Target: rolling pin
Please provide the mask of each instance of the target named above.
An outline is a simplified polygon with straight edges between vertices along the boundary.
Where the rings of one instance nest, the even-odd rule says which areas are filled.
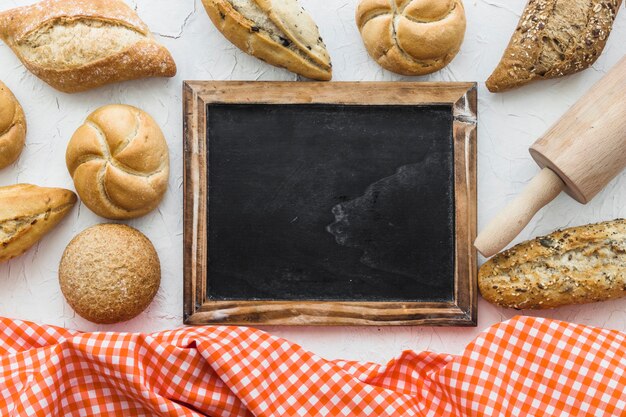
[[[626,55],[576,103],[539,139],[530,147],[530,154],[542,169],[530,182],[520,195],[515,198],[503,211],[498,214],[478,236],[474,244],[477,250],[488,258],[506,247],[523,229],[538,211],[564,191],[577,201],[585,205],[626,167]]]

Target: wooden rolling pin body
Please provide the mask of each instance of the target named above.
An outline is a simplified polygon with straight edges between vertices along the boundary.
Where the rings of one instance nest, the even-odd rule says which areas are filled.
[[[484,256],[491,256],[503,249],[516,237],[538,211],[564,190],[575,199],[584,204],[588,202],[626,167],[626,55],[597,83],[530,148],[530,154],[543,169],[522,194],[508,205],[479,235],[474,243],[476,247]]]

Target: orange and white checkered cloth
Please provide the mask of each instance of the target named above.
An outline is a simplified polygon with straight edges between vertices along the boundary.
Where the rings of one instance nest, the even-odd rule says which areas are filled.
[[[89,415],[154,416],[425,416],[626,416],[626,333],[538,318],[520,317],[494,326],[485,331],[458,356],[444,354],[405,352],[386,365],[324,360],[294,344],[254,329],[239,327],[196,327],[151,334],[101,333],[82,333],[10,319],[0,319],[0,416],[85,416]]]

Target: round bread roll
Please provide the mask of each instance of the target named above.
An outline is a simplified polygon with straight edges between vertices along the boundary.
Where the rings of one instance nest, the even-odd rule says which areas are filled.
[[[112,224],[99,224],[84,230],[69,243],[63,254],[59,269],[59,279],[62,292],[70,305],[80,316],[95,323],[110,324],[129,320],[141,313],[151,302],[159,288],[161,271],[158,255],[150,241],[139,231],[126,225]]]
[[[80,198],[88,208],[100,216],[110,219],[129,219],[142,216],[155,209],[162,199],[166,190],[169,176],[169,153],[167,144],[160,128],[148,114],[137,108],[126,105],[108,105],[95,110],[74,134],[69,142],[66,153],[66,164]]]
[[[368,53],[383,67],[390,71],[405,75],[423,75],[437,71],[446,66],[455,56],[459,50],[463,40],[466,26],[464,7],[461,0],[362,0],[357,8],[356,21]]]
[[[24,145],[26,133],[26,124],[24,112],[21,106],[15,97],[6,85],[0,81],[0,169],[4,168],[16,161],[22,151]]]

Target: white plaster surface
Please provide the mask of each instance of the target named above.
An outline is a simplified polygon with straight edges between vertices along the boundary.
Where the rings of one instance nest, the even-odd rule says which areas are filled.
[[[0,186],[22,182],[73,189],[72,181],[65,167],[64,156],[68,140],[87,115],[99,106],[111,103],[131,104],[148,111],[161,125],[169,143],[171,155],[171,174],[168,191],[159,209],[143,218],[127,222],[147,235],[158,250],[162,266],[162,284],[155,301],[143,314],[129,322],[110,326],[94,325],[76,315],[64,300],[57,279],[58,262],[65,247],[72,237],[87,227],[105,221],[79,204],[63,223],[23,256],[0,266],[0,315],[88,331],[154,331],[182,326],[182,224],[182,114],[181,91],[183,80],[296,80],[294,74],[273,67],[243,53],[226,41],[212,25],[199,0],[134,0],[132,4],[160,41],[170,49],[178,65],[178,75],[171,79],[154,79],[117,84],[81,94],[69,95],[57,92],[28,72],[6,45],[0,43],[0,77],[14,92],[24,107],[28,123],[27,145],[18,163],[0,172]],[[457,58],[444,70],[426,77],[402,77],[385,71],[369,58],[362,44],[353,18],[357,0],[302,0],[303,4],[317,22],[333,61],[333,76],[335,81],[479,81],[479,193],[479,229],[539,171],[527,152],[528,147],[596,81],[626,53],[626,10],[621,10],[608,43],[600,59],[587,71],[561,79],[535,83],[513,92],[494,95],[485,90],[484,82],[497,63],[517,22],[526,0],[465,0],[468,26],[464,44]],[[480,299],[478,328],[390,327],[386,328],[344,327],[262,327],[267,331],[295,342],[325,357],[377,361],[385,361],[407,349],[457,353],[487,326],[515,316],[520,312],[495,307]],[[626,216],[626,172],[622,174],[588,205],[582,206],[565,195],[559,197],[539,214],[519,237],[518,241],[559,228]],[[521,312],[530,314],[626,331],[626,299],[540,312]],[[0,10],[32,3],[28,0],[5,0],[0,3]]]

